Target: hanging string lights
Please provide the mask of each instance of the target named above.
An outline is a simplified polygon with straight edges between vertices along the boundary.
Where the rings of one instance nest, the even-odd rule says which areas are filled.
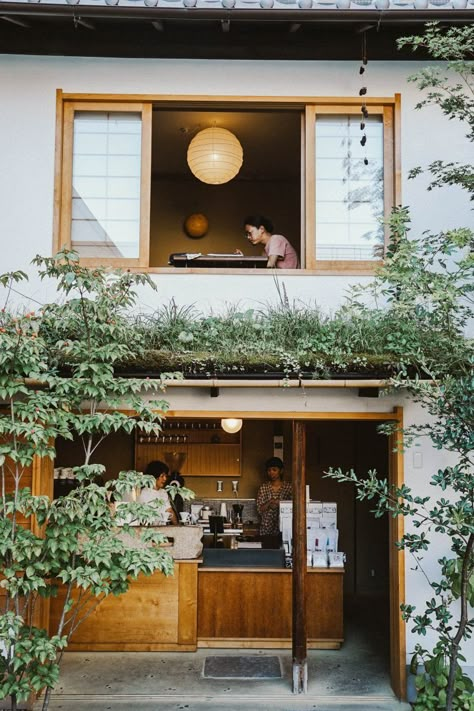
[[[365,99],[362,99],[360,129],[363,133],[360,142],[361,146],[364,148],[367,142],[366,124],[369,114]],[[368,63],[367,54],[367,42],[366,29],[362,34],[362,58],[359,73],[361,75],[365,74],[366,68]],[[367,93],[367,86],[362,86],[359,91],[359,96],[365,97]],[[364,157],[364,165],[368,165],[368,159],[366,154]]]

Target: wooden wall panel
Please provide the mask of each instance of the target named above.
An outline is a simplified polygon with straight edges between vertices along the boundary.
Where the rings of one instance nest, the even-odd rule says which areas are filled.
[[[228,637],[232,638],[253,637],[291,637],[291,575],[286,575],[276,572],[246,572],[226,570],[222,572],[200,572],[198,590],[198,637]]]
[[[178,590],[179,598],[179,602],[178,606],[179,610],[178,639],[179,644],[187,644],[195,645],[197,637],[197,597],[198,565],[180,565],[179,586]]]
[[[160,573],[156,573],[151,576],[141,576],[132,583],[128,592],[118,597],[110,596],[100,603],[85,621],[81,624],[73,635],[68,650],[73,651],[83,650],[94,651],[128,650],[133,651],[174,650],[180,648],[190,651],[196,648],[196,627],[197,563],[175,563],[174,575],[167,577]],[[58,597],[51,600],[50,623],[50,633],[55,633],[58,624],[65,592],[64,588],[59,591]]]
[[[241,431],[234,433],[227,433],[221,428],[220,423],[217,419],[207,419],[197,420],[168,418],[163,424],[162,432],[156,437],[136,432],[135,453],[135,467],[140,471],[144,471],[148,463],[154,460],[161,460],[171,464],[171,460],[174,454],[182,454],[185,459],[179,470],[183,476],[221,476],[238,477],[241,473]]]
[[[198,443],[186,444],[161,444],[137,444],[136,451],[136,467],[138,471],[144,471],[149,462],[155,460],[167,461],[168,456],[174,452],[186,453],[186,459],[181,469],[182,476],[206,476],[239,477],[241,472],[241,444],[229,444],[225,443],[215,444]]]
[[[219,571],[215,569],[211,571],[201,570],[199,574],[198,593],[198,639],[252,639],[290,639],[292,630],[292,570],[271,571],[259,570],[231,570]],[[343,597],[342,593],[343,571],[307,572],[307,595],[308,639],[343,640]]]
[[[306,582],[307,610],[307,625],[308,639],[343,639],[343,574],[318,574],[312,573],[307,575]]]

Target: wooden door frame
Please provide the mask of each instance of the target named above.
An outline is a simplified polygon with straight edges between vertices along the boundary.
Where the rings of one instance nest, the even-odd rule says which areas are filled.
[[[390,518],[389,533],[389,581],[390,603],[390,668],[391,684],[397,698],[406,699],[406,627],[400,613],[400,606],[405,600],[405,561],[404,552],[396,548],[395,544],[404,534],[404,521],[402,517]],[[254,411],[232,410],[171,410],[166,414],[166,418],[181,418],[185,417],[204,418],[238,417],[244,419],[260,419],[311,421],[391,421],[397,423],[400,429],[403,425],[403,407],[395,407],[392,412],[344,412]],[[393,486],[400,487],[404,481],[404,471],[401,433],[396,433],[389,438],[389,479]],[[52,464],[50,460],[37,461],[33,469],[33,493],[45,493],[52,494]],[[43,624],[47,624],[50,610],[45,607],[41,615]]]
[[[405,601],[405,557],[404,550],[397,549],[395,544],[404,536],[404,519],[402,515],[395,518],[389,517],[389,575],[390,597],[390,672],[392,688],[398,699],[406,700],[407,675],[406,666],[406,625],[402,619],[400,607]],[[400,488],[404,482],[403,432],[403,407],[395,407],[394,412],[399,431],[389,436],[389,482],[393,487]]]
[[[392,689],[400,700],[406,700],[406,626],[401,617],[400,607],[405,601],[405,560],[404,551],[396,549],[395,543],[404,535],[404,517],[390,518],[389,529],[389,583],[390,605],[390,677]],[[201,411],[171,410],[166,414],[166,418],[179,417],[237,417],[243,419],[269,419],[291,421],[361,421],[385,422],[390,421],[397,423],[399,429],[403,428],[403,407],[394,407],[392,412],[338,412],[263,411],[225,410]],[[403,439],[401,431],[389,436],[389,479],[391,486],[400,487],[404,482]]]

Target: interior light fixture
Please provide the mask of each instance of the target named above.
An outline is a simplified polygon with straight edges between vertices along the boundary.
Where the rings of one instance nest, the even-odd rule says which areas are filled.
[[[227,183],[237,175],[242,165],[243,159],[243,150],[239,141],[233,133],[226,129],[216,127],[212,127],[200,131],[190,142],[187,153],[187,161],[190,169],[194,176],[204,183],[217,185]]]
[[[224,431],[228,433],[233,434],[239,432],[242,427],[243,422],[242,419],[232,418],[223,418],[221,421],[221,426]]]

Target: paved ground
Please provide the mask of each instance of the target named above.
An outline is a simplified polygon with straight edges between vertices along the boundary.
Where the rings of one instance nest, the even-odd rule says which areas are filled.
[[[92,654],[70,653],[65,655],[60,682],[54,692],[50,707],[50,711],[151,711],[155,709],[162,711],[200,711],[211,710],[240,711],[245,708],[254,711],[346,711],[404,711],[410,707],[398,703],[390,688],[385,663],[375,649],[355,641],[347,643],[340,651],[310,651],[308,658],[308,695],[294,697],[291,690],[292,668],[291,652],[286,650],[249,650],[248,654],[266,654],[280,657],[282,669],[282,679],[208,679],[203,677],[204,659],[211,655],[243,655],[245,650],[199,650],[195,653],[96,653]]]
[[[390,689],[387,650],[387,630],[372,607],[370,616],[364,609],[362,618],[346,625],[346,640],[340,651],[311,650],[308,654],[308,694],[299,696],[292,695],[292,659],[290,650],[219,650],[201,649],[194,653],[65,653],[60,679],[52,697],[49,711],[226,711],[393,711],[408,711],[409,705],[399,703]],[[271,679],[208,679],[203,676],[204,661],[209,655],[278,655],[281,665],[283,678]],[[42,704],[37,704],[34,711],[40,711]]]

